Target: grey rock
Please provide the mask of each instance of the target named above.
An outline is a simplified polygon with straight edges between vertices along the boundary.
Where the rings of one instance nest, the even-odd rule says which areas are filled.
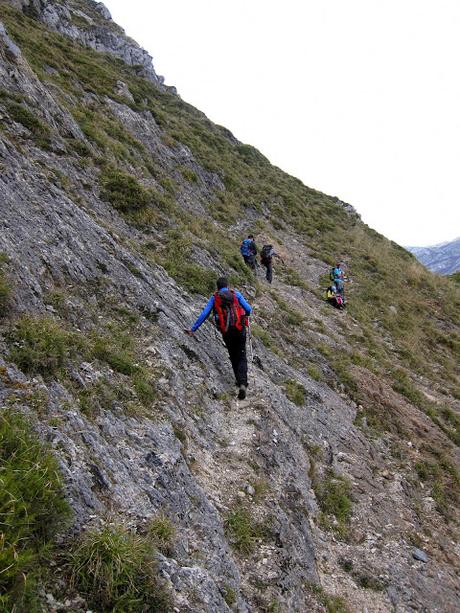
[[[107,20],[112,20],[112,18],[111,14],[109,10],[102,2],[98,2],[97,4],[96,2],[95,9]]]
[[[4,26],[0,21],[0,45],[4,47],[8,58],[13,61],[17,59],[21,56],[21,52],[19,48],[12,40],[8,35]]]
[[[417,548],[414,548],[412,552],[412,557],[417,560],[426,563],[428,562],[428,558],[427,554],[423,551]]]

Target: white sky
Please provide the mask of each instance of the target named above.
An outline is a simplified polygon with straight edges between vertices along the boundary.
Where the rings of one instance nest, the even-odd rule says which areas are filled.
[[[165,76],[167,84],[176,86],[181,97],[204,112],[211,120],[230,129],[238,139],[256,147],[273,162],[308,185],[353,204],[367,224],[402,245],[430,245],[460,236],[460,72],[460,0],[202,0],[104,0],[115,21],[152,55],[156,72]]]

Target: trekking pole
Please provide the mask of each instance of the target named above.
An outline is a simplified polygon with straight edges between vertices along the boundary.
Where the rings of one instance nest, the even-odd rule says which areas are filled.
[[[251,332],[251,328],[250,323],[248,318],[248,334],[250,359],[251,363],[253,363],[254,358],[253,354],[252,337]]]
[[[249,348],[251,368],[251,375],[253,386],[254,388],[255,386],[255,376],[254,361],[254,357],[252,339],[251,328],[249,318],[248,320],[248,330]]]

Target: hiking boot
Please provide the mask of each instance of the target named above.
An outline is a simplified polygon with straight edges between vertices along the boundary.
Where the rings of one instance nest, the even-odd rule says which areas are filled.
[[[239,387],[238,398],[239,399],[241,400],[246,398],[246,394],[247,386],[246,386],[243,384],[242,383]]]

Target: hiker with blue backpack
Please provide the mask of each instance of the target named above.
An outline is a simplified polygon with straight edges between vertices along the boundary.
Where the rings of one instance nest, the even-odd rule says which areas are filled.
[[[256,257],[257,253],[257,248],[254,237],[251,233],[247,238],[243,240],[240,247],[240,251],[243,258],[247,266],[249,266],[255,273],[257,265]]]
[[[186,333],[192,336],[209,316],[213,311],[214,323],[221,333],[229,354],[237,385],[239,389],[238,399],[245,399],[248,385],[248,369],[246,351],[246,329],[248,325],[248,317],[253,309],[238,290],[230,290],[228,280],[224,277],[217,279],[217,291],[213,294],[193,325]]]

